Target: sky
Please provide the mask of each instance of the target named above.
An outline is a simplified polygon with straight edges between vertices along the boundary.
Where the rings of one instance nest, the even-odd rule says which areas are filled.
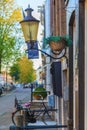
[[[23,9],[27,8],[30,3],[30,5],[31,7],[35,9],[33,10],[36,10],[38,5],[40,5],[41,6],[44,2],[46,0],[15,0],[19,6],[20,5],[22,8],[23,6]]]
[[[38,6],[42,6],[44,4],[45,0],[15,0],[18,5],[23,8],[24,11],[28,6],[29,4],[30,6],[34,11],[32,13],[34,17],[39,18],[39,13],[37,12],[38,10]]]
[[[42,6],[44,4],[45,0],[15,0],[19,7],[20,5],[21,9],[22,7],[24,11],[28,6],[29,4],[31,8],[34,9],[33,13],[31,14],[39,20],[39,15],[41,15],[37,12],[38,10],[38,6]],[[41,54],[39,59],[37,59],[33,60],[35,70],[36,69],[40,66],[41,66]],[[40,26],[38,27],[40,28]],[[40,29],[38,30],[40,31]]]

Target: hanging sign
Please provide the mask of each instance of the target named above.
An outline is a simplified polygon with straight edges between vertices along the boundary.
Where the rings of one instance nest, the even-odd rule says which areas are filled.
[[[34,43],[30,43],[26,44],[28,45],[28,59],[38,59],[39,57],[38,47],[38,43],[36,42],[32,42]]]

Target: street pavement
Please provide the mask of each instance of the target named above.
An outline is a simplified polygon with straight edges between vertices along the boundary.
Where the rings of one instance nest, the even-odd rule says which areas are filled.
[[[8,113],[4,113],[1,117],[0,115],[0,121],[1,127],[0,125],[0,130],[9,130],[9,125],[12,125],[11,118],[11,112],[6,112]],[[5,125],[4,126],[4,124],[5,124]]]

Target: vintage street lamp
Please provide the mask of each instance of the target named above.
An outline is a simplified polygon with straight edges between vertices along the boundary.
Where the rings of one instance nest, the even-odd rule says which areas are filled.
[[[24,19],[20,22],[23,32],[25,40],[26,44],[27,42],[28,48],[28,53],[30,49],[30,51],[33,51],[29,53],[33,53],[34,50],[35,52],[35,56],[37,55],[38,51],[40,51],[46,55],[54,59],[61,59],[63,57],[67,57],[65,56],[66,52],[66,46],[68,45],[67,42],[68,44],[67,40],[68,42],[67,38],[62,37],[58,36],[51,36],[47,38],[45,38],[44,43],[45,41],[47,45],[48,43],[50,48],[51,48],[52,52],[54,55],[58,55],[58,57],[54,57],[51,55],[47,53],[40,49],[38,49],[37,38],[38,29],[39,23],[40,21],[33,17],[32,14],[33,9],[28,6],[28,8],[24,10],[28,13],[27,14],[26,17],[23,11],[23,13]]]
[[[31,42],[32,45],[32,42],[36,42],[37,41],[37,37],[39,22],[39,20],[38,20],[32,16],[32,13],[33,9],[28,6],[28,8],[24,10],[27,12],[27,16],[24,15],[24,18],[20,23],[22,27],[23,32],[26,43]]]

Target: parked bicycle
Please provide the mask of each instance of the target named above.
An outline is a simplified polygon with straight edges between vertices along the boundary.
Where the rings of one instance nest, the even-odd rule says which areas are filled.
[[[47,107],[43,101],[42,99],[41,104],[43,105],[39,107],[41,108],[35,109],[36,108],[32,109],[32,102],[28,102],[24,103],[23,104],[19,102],[17,98],[15,98],[15,102],[14,107],[16,108],[14,112],[12,114],[12,121],[15,126],[16,124],[16,119],[15,118],[20,112],[23,116],[23,121],[24,125],[27,125],[29,123],[34,123],[41,117],[42,120],[45,124],[45,115],[47,114],[50,119],[53,120],[50,114],[49,113],[49,112],[56,111],[56,109],[51,108],[47,108]]]
[[[43,122],[43,125],[28,125],[28,123],[35,123],[38,119],[40,116],[45,117],[45,114],[47,114],[51,120],[52,122],[52,119],[50,115],[49,116],[49,112],[56,111],[56,109],[51,108],[47,108],[43,101],[43,99],[41,103],[44,105],[44,108],[41,109],[41,107],[37,109],[31,109],[32,103],[33,102],[29,102],[21,104],[17,99],[16,97],[15,99],[15,106],[16,110],[12,113],[12,121],[14,125],[10,126],[9,129],[12,130],[16,130],[16,129],[20,130],[24,130],[37,129],[46,129],[55,128],[53,129],[58,128],[62,128],[60,129],[65,128],[67,128],[67,125],[58,125],[57,123],[55,124],[50,124],[46,122],[44,122],[46,120],[42,120]],[[16,123],[15,118],[17,113],[18,115],[19,111],[20,113],[22,110],[23,118],[21,118],[22,116],[22,115],[19,114],[20,119],[24,119],[23,120],[23,124],[21,124],[21,122],[17,124]]]

